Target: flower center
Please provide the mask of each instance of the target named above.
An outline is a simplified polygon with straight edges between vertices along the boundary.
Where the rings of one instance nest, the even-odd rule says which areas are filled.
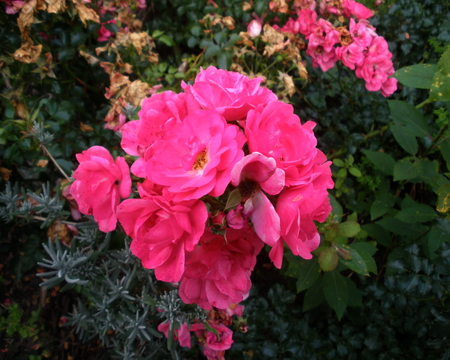
[[[193,170],[199,170],[204,168],[207,162],[208,158],[206,149],[204,149],[198,154],[196,159],[192,167]]]
[[[241,195],[243,199],[247,199],[251,197],[255,191],[257,187],[257,183],[254,180],[250,179],[246,179],[242,181],[241,181],[239,185],[239,190]]]

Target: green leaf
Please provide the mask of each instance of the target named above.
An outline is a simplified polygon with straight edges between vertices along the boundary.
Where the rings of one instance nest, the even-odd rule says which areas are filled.
[[[401,210],[395,217],[400,220],[409,223],[421,222],[425,222],[433,220],[437,217],[437,215],[433,208],[427,205],[423,204],[416,203],[413,207],[411,207]]]
[[[434,253],[444,242],[449,241],[450,237],[450,224],[448,220],[443,219],[439,219],[437,224],[433,226],[427,235],[427,240],[428,246],[430,253]]]
[[[350,167],[348,170],[350,173],[351,174],[356,177],[361,177],[362,175],[359,169],[358,169],[354,167]]]
[[[357,222],[353,221],[347,221],[340,224],[339,223],[339,227],[338,234],[340,235],[348,238],[353,237],[358,234],[361,229],[360,225]]]
[[[441,72],[445,75],[449,75],[450,73],[450,47],[447,46],[447,47],[443,54],[442,54],[438,63],[438,66]]]
[[[389,127],[395,139],[400,146],[407,152],[412,155],[416,154],[418,150],[418,146],[416,138],[414,134],[409,131],[409,129],[401,125],[394,124]]]
[[[395,198],[389,194],[388,193],[384,193],[380,195],[374,200],[370,208],[371,221],[377,218],[382,216],[387,213],[389,209],[391,209],[395,202]]]
[[[166,35],[163,35],[158,38],[158,40],[162,42],[166,45],[170,47],[174,46],[175,44],[173,40],[170,36]]]
[[[0,145],[2,145],[6,144],[7,139],[8,135],[6,130],[4,128],[0,128]]]
[[[339,167],[343,167],[345,166],[344,162],[340,159],[337,158],[333,160],[333,164]]]
[[[152,37],[155,38],[156,38],[162,35],[164,32],[160,30],[154,30],[152,34]]]
[[[350,247],[356,250],[361,257],[362,257],[366,264],[368,271],[374,274],[377,274],[378,272],[376,263],[373,257],[377,250],[376,246],[370,242],[365,241],[367,242],[356,242],[350,245]]]
[[[378,221],[377,224],[389,231],[395,234],[406,236],[412,240],[416,239],[425,234],[428,228],[417,223],[412,224],[404,222],[395,218],[391,217],[387,217]]]
[[[217,55],[221,50],[221,48],[217,45],[213,43],[209,43],[211,44],[208,44],[205,53],[205,59],[208,59],[212,57]]]
[[[345,282],[346,282],[349,294],[348,306],[357,307],[363,307],[361,291],[357,288],[356,284],[353,281],[346,277],[344,277]]]
[[[293,277],[297,279],[297,293],[298,293],[311,287],[315,282],[320,275],[320,267],[318,263],[318,258],[314,257],[310,260],[304,259],[298,256],[293,255],[291,252],[285,255],[287,256],[289,263],[289,267],[285,275]]]
[[[407,126],[411,133],[417,136],[428,136],[430,132],[427,124],[424,117],[421,112],[412,105],[404,101],[394,100],[387,101],[388,102],[392,119],[394,120],[395,124]]]
[[[324,272],[328,272],[333,270],[337,267],[339,259],[335,249],[333,247],[329,247],[321,252],[318,257],[318,263],[320,267]]]
[[[392,76],[404,85],[415,88],[430,89],[431,85],[434,75],[439,69],[435,64],[418,64],[413,66],[404,67],[396,71]]]
[[[306,291],[305,296],[303,301],[302,312],[305,312],[312,309],[316,307],[322,303],[324,299],[323,286],[323,277],[319,277],[313,285]]]
[[[394,158],[390,155],[386,153],[379,152],[368,150],[364,150],[363,152],[372,163],[374,164],[375,168],[389,175],[393,175],[394,165],[395,167],[395,162]]]
[[[356,250],[351,247],[347,245],[341,245],[342,248],[350,252],[351,256],[351,260],[346,260],[342,258],[339,258],[340,262],[347,266],[347,267],[361,275],[368,276],[369,276],[369,274],[367,266],[364,260],[361,256]]]
[[[450,209],[450,184],[444,184],[439,187],[437,192],[438,196],[437,207],[436,205],[436,210],[440,212],[445,213]]]
[[[394,169],[394,181],[407,180],[411,180],[416,178],[420,176],[419,162],[414,159],[415,158],[410,157],[406,157],[395,164]]]
[[[221,51],[217,56],[217,63],[219,68],[225,70],[227,70],[229,66],[228,65],[228,60],[227,53],[223,51]]]
[[[336,313],[338,320],[340,320],[349,302],[349,294],[348,287],[347,283],[344,278],[337,270],[325,273],[323,281],[323,292],[327,301]]]
[[[392,242],[390,233],[379,225],[375,224],[364,224],[363,226],[362,224],[362,229],[368,232],[370,236],[374,238],[377,242],[378,243],[384,246],[388,247],[390,246]]]
[[[439,144],[439,148],[444,159],[449,165],[450,163],[450,137],[447,136],[442,139],[442,140]]]
[[[392,119],[394,120],[394,124],[390,128],[396,140],[404,150],[413,155],[417,153],[418,149],[418,145],[415,137],[419,136],[421,137],[429,135],[429,129],[421,112],[412,105],[404,101],[392,100],[388,102]]]
[[[449,75],[446,75],[440,71],[435,74],[433,79],[430,91],[429,100],[430,102],[435,101],[450,101],[450,79]]]

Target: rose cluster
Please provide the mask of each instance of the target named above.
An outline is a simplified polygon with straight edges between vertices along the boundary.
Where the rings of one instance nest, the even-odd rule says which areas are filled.
[[[305,0],[295,3],[297,16],[295,20],[291,18],[280,30],[294,34],[302,34],[308,41],[306,54],[311,57],[313,67],[319,67],[324,71],[329,71],[339,59],[347,67],[355,71],[357,77],[365,80],[367,91],[380,91],[386,97],[392,94],[397,88],[397,79],[388,77],[395,72],[392,61],[392,56],[385,39],[377,34],[374,27],[370,25],[367,19],[373,16],[373,12],[358,2],[351,0],[321,0],[319,4],[319,12],[323,17],[319,17],[316,11],[316,2],[312,0]],[[335,27],[328,19],[333,15],[343,26]],[[344,25],[345,19],[349,19],[348,25]]]
[[[270,256],[276,267],[281,268],[285,243],[297,255],[309,260],[321,241],[314,221],[323,222],[331,210],[327,190],[333,187],[329,162],[317,146],[313,122],[301,123],[292,106],[278,100],[274,93],[260,85],[262,78],[250,79],[240,74],[210,67],[199,73],[192,85],[183,84],[184,93],[167,91],[145,98],[138,114],[139,120],[130,121],[123,126],[121,146],[126,153],[135,159],[130,169],[122,157],[113,158],[104,147],[95,146],[78,155],[79,166],[75,172],[71,192],[82,213],[92,215],[103,232],[114,231],[118,220],[127,234],[132,238],[130,249],[141,260],[144,267],[154,269],[156,279],[179,284],[179,295],[186,304],[196,303],[205,310],[226,309],[248,297],[251,286],[250,275],[256,263],[256,257],[265,244],[271,247]],[[132,190],[130,172],[139,179],[136,195],[119,203],[120,198],[127,198]]]

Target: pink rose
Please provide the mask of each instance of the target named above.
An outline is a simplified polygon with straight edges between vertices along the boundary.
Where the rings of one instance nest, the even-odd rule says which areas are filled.
[[[343,0],[343,15],[348,18],[352,16],[354,16],[358,19],[367,19],[373,16],[373,11],[364,6],[364,5],[353,0]]]
[[[199,110],[194,113],[188,115],[181,123],[167,131],[165,138],[155,142],[145,153],[146,171],[146,177],[159,185],[167,186],[167,190],[173,194],[176,201],[196,199],[208,194],[217,197],[223,194],[231,179],[231,169],[244,155],[242,148],[245,142],[245,136],[237,126],[228,124],[216,111]]]
[[[306,259],[312,259],[311,251],[315,250],[320,245],[320,238],[313,220],[323,222],[331,211],[331,207],[329,202],[327,189],[332,188],[334,184],[331,177],[330,162],[322,162],[326,159],[324,154],[315,159],[322,172],[312,182],[306,185],[287,188],[281,193],[277,201],[276,210],[280,217],[281,221],[281,238],[272,249],[269,256],[277,268],[281,268],[282,260],[283,256],[284,242],[288,245],[294,255],[300,256]]]
[[[261,78],[249,79],[249,78],[236,72],[232,72],[218,69],[210,65],[205,71],[203,68],[197,76],[193,85],[181,84],[186,93],[193,95],[203,109],[209,110],[214,109],[227,120],[232,121],[245,119],[247,112],[259,104],[266,104],[277,99],[276,95],[271,91],[264,87],[260,87],[260,83],[264,80]]]
[[[262,25],[261,21],[254,19],[249,24],[247,28],[247,32],[248,32],[251,38],[255,38],[255,37],[259,36],[262,30]]]
[[[363,51],[365,50],[360,45],[354,42],[349,45],[336,48],[335,52],[337,56],[342,62],[345,66],[355,71],[355,66],[361,64],[365,57]]]
[[[210,229],[205,232],[195,250],[188,254],[186,261],[186,268],[180,285],[179,292],[180,297],[184,303],[189,304],[196,303],[201,307],[207,310],[211,310],[213,306],[220,309],[227,309],[232,303],[238,303],[247,297],[251,287],[250,275],[256,263],[256,257],[262,248],[264,244],[249,227],[238,230],[227,228],[226,233],[226,240],[221,234],[213,234]]]
[[[310,34],[312,33],[316,26],[317,13],[312,9],[303,9],[298,12],[299,16],[297,21],[299,25],[299,32],[303,35],[304,35],[306,39],[309,39]]]
[[[256,233],[264,243],[273,246],[280,236],[280,220],[272,204],[262,190],[271,195],[278,195],[285,186],[285,174],[283,170],[277,167],[275,159],[269,158],[258,152],[254,152],[246,156],[235,165],[231,173],[231,183],[239,189],[242,198],[243,208],[243,215],[251,219]]]
[[[105,26],[103,25],[110,24],[116,24],[116,20],[114,19],[112,19],[104,23],[102,23],[100,28],[98,31],[98,35],[97,41],[100,42],[108,41],[108,39],[114,35],[114,33],[107,30]]]
[[[129,172],[129,168],[124,158],[118,157],[114,160],[108,150],[100,146],[95,146],[75,156],[80,164],[72,176],[76,179],[71,186],[71,193],[78,205],[81,213],[89,215],[93,215],[95,220],[98,224],[101,231],[108,232],[115,230],[117,220],[116,215],[116,209],[119,202],[119,197],[126,198],[130,196],[131,192],[131,180]]]
[[[276,160],[277,166],[285,171],[285,178],[286,186],[301,185],[311,182],[316,176],[315,159],[319,150],[316,148],[317,144],[317,140],[313,132],[315,124],[309,121],[302,125],[298,116],[294,114],[292,106],[280,101],[275,101],[264,108],[259,107],[254,111],[250,111],[246,122],[245,133],[248,139],[248,144],[250,152],[258,152],[263,154],[268,157],[272,157]]]
[[[369,22],[365,20],[361,20],[357,23],[352,19],[350,19],[349,30],[352,40],[362,48],[364,49],[371,45],[373,38],[377,37],[375,30],[369,23]]]
[[[174,329],[172,335],[174,340],[179,341],[179,342],[182,347],[186,347],[191,348],[191,339],[189,326],[187,322],[183,323],[183,325],[182,323],[178,329]],[[166,337],[167,338],[168,338],[170,329],[170,321],[166,322],[168,323],[160,323],[158,326],[158,331],[163,332]]]
[[[146,182],[138,187],[141,199],[128,199],[121,203],[117,210],[117,216],[126,233],[132,238],[130,249],[134,255],[141,259],[143,267],[155,269],[155,275],[158,280],[169,282],[178,282],[183,274],[185,261],[185,253],[192,251],[203,233],[208,215],[205,204],[199,200],[195,200],[179,202],[174,202],[158,192],[158,187],[152,187],[151,183]]]
[[[139,120],[131,121],[125,124],[122,129],[122,137],[121,146],[129,155],[136,156],[140,156],[131,167],[132,174],[142,178],[146,177],[145,172],[145,162],[143,158],[145,151],[155,143],[158,139],[165,139],[167,131],[178,124],[182,122],[187,115],[199,109],[198,103],[194,100],[192,96],[182,93],[177,95],[171,91],[166,91],[160,94],[155,94],[150,97],[143,100],[139,114],[138,112]]]

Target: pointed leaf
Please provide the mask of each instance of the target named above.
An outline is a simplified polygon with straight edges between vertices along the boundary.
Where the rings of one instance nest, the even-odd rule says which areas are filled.
[[[361,229],[360,225],[355,221],[347,221],[340,224],[339,225],[339,229],[338,231],[339,235],[349,238],[357,235]]]
[[[393,175],[394,168],[395,164],[395,162],[394,158],[390,155],[386,153],[378,152],[377,151],[363,150],[364,153],[374,165],[377,169],[389,175]]]
[[[302,312],[305,312],[312,309],[316,307],[322,303],[324,299],[323,286],[323,277],[319,277],[315,283],[306,291],[305,296],[303,302]]]
[[[317,257],[313,257],[313,259],[309,260],[304,259],[300,257],[290,254],[285,256],[289,262],[289,267],[285,275],[293,277],[297,279],[297,293],[298,293],[311,287],[315,282],[320,275],[320,271],[321,272]]]
[[[341,263],[342,263],[352,270],[360,274],[365,276],[369,276],[369,272],[366,264],[364,260],[361,256],[356,250],[351,247],[347,245],[341,245],[342,248],[350,252],[351,256],[351,260],[346,260],[342,258],[339,259]]]
[[[404,85],[415,88],[430,89],[431,85],[434,75],[439,69],[437,65],[433,64],[419,64],[405,67],[404,67],[396,71],[392,76]]]
[[[327,301],[336,313],[338,320],[340,320],[349,302],[349,293],[347,283],[344,278],[337,270],[325,273],[323,281],[323,292]]]
[[[409,223],[421,222],[425,222],[433,220],[437,217],[437,215],[433,208],[427,205],[423,204],[416,203],[413,207],[411,207],[401,210],[395,217],[400,220]]]

